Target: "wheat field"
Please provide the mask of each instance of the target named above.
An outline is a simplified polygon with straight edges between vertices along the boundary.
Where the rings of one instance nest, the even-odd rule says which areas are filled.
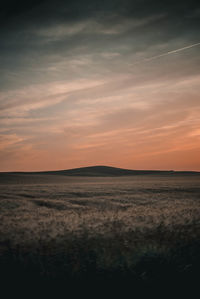
[[[200,177],[179,175],[174,176],[156,175],[147,175],[124,177],[71,177],[59,176],[14,174],[9,176],[2,176],[0,187],[0,251],[1,273],[2,279],[12,281],[59,281],[65,285],[83,281],[100,280],[112,282],[118,280],[146,286],[161,283],[189,280],[195,282],[197,267],[200,263],[199,247],[200,241]]]

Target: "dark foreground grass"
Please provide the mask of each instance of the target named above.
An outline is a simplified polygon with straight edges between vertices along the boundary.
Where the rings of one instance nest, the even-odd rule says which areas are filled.
[[[113,293],[130,294],[130,298],[140,298],[135,294],[146,297],[149,292],[155,292],[162,297],[166,294],[179,295],[187,292],[190,298],[198,298],[191,294],[197,294],[200,281],[200,232],[198,223],[188,225],[178,225],[170,228],[161,224],[153,229],[128,231],[123,233],[114,229],[109,233],[89,236],[86,230],[79,234],[68,233],[59,238],[48,240],[42,239],[34,243],[22,239],[20,244],[15,244],[8,240],[1,243],[1,254],[0,258],[1,268],[0,272],[2,286],[7,286],[7,292],[35,292],[39,294],[42,288],[46,295],[53,292],[65,294],[67,299],[70,291],[75,295],[79,292],[88,292],[95,295]]]
[[[150,294],[156,294],[158,298],[182,298],[186,293],[186,298],[200,298],[199,290],[200,276],[200,199],[199,177],[192,178],[188,176],[172,177],[157,176],[120,178],[74,178],[56,177],[44,178],[44,182],[39,183],[41,176],[34,176],[30,184],[30,177],[24,176],[25,182],[12,181],[6,180],[7,184],[0,184],[1,189],[0,200],[0,284],[1,294],[11,295],[10,298],[15,298],[18,293],[25,293],[25,297],[29,298],[33,293],[35,298],[49,298],[53,293],[55,298],[82,298],[85,293],[93,298],[100,297],[113,298],[120,294],[122,298],[149,298]]]

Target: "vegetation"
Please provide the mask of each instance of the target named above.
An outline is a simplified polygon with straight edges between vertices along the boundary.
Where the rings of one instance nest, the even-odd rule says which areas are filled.
[[[95,285],[101,292],[106,286],[113,290],[123,289],[130,290],[134,294],[137,290],[141,292],[150,288],[156,290],[165,288],[167,290],[174,288],[179,292],[187,288],[191,292],[198,284],[200,261],[200,209],[198,181],[182,178],[169,182],[168,178],[148,178],[142,177],[139,182],[132,178],[127,179],[122,182],[119,178],[114,181],[105,178],[99,181],[93,180],[62,182],[54,184],[14,184],[2,185],[0,205],[0,264],[1,282],[8,282],[12,285],[23,286],[28,285],[35,286],[41,284],[49,290],[53,286],[64,288],[66,292],[77,285],[86,286],[90,289]]]

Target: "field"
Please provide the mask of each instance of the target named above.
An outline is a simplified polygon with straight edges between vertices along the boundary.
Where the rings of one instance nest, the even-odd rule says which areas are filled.
[[[149,175],[113,177],[68,177],[59,175],[9,174],[1,174],[0,193],[0,245],[1,281],[19,287],[25,285],[41,284],[47,288],[54,285],[64,288],[67,292],[72,286],[81,285],[91,287],[95,285],[100,291],[103,286],[108,285],[116,290],[122,285],[132,291],[152,288],[156,289],[172,287],[180,291],[187,285],[189,292],[198,287],[199,280],[200,256],[200,175]]]

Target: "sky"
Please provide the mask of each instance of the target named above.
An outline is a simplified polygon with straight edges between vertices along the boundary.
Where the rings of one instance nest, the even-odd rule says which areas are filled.
[[[65,169],[95,165],[105,165],[133,169],[200,170],[200,10],[199,1],[135,0],[98,0],[42,1],[38,0],[26,1],[7,1],[1,3],[0,19],[0,171],[32,171]]]

